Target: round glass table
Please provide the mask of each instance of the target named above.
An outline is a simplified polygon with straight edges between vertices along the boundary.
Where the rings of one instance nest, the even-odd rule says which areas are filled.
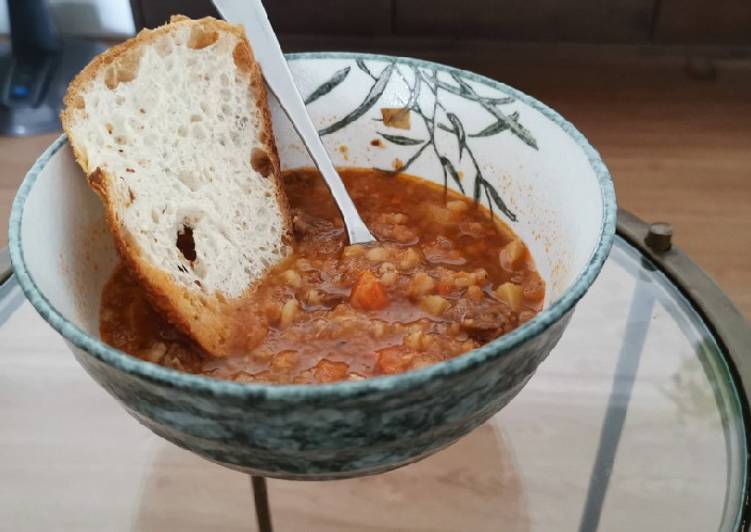
[[[747,528],[749,363],[743,359],[751,346],[749,327],[716,286],[676,249],[661,254],[642,244],[647,227],[626,213],[620,213],[617,241],[599,279],[581,302],[562,340],[517,398],[491,420],[449,448],[420,462],[383,475],[340,481],[306,482],[254,479],[209,463],[158,438],[126,414],[76,363],[63,342],[24,299],[12,278],[0,288],[0,530],[270,530],[269,520],[276,531],[350,531],[399,530],[441,531],[636,530],[724,531]]]

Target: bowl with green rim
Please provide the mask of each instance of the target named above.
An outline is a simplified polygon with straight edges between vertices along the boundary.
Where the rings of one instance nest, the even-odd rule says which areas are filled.
[[[502,409],[522,388],[562,336],[577,303],[595,280],[615,238],[616,204],[612,180],[601,158],[574,126],[544,104],[507,85],[470,72],[416,59],[353,53],[312,53],[288,55],[292,72],[335,165],[398,170],[442,184],[488,206],[526,242],[548,287],[544,309],[529,322],[471,352],[435,365],[397,375],[324,385],[282,385],[237,383],[179,372],[132,357],[105,344],[98,335],[100,293],[117,260],[100,204],[73,160],[65,135],[51,145],[29,171],[14,201],[10,223],[10,248],[14,270],[23,291],[40,315],[64,338],[81,366],[139,421],[160,436],[213,462],[258,475],[295,479],[344,478],[382,472],[413,462],[449,445]],[[277,145],[284,169],[312,166],[302,143],[272,97],[270,102]],[[399,122],[388,119],[399,110]]]

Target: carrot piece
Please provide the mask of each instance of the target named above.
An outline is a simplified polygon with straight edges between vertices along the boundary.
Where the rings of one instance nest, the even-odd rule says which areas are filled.
[[[315,377],[319,382],[328,383],[343,380],[348,377],[349,369],[349,365],[344,362],[335,362],[324,358],[319,361],[314,368],[314,373]]]
[[[388,297],[384,288],[377,277],[376,277],[369,271],[365,271],[360,276],[353,287],[350,298],[351,301],[354,306],[365,310],[379,310],[385,308],[389,302]]]
[[[395,374],[403,372],[408,368],[416,352],[404,346],[393,346],[377,351],[378,355],[374,369],[376,374]]]

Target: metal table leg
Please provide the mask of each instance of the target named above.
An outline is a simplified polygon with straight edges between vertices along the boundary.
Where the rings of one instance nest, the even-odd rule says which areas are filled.
[[[268,495],[266,481],[265,477],[251,476],[251,482],[254,496],[256,516],[258,524],[258,528],[260,532],[273,532],[270,512],[268,500]]]

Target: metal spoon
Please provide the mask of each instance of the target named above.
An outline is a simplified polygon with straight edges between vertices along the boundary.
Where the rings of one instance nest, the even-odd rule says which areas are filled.
[[[347,232],[350,244],[366,243],[376,241],[361,218],[340,177],[336,171],[308,114],[303,100],[294,83],[293,78],[264,8],[260,0],[213,0],[214,5],[225,20],[243,25],[251,42],[254,56],[260,65],[267,84],[272,93],[277,97],[282,107],[305,144],[306,148],[323,177],[341,213]]]

